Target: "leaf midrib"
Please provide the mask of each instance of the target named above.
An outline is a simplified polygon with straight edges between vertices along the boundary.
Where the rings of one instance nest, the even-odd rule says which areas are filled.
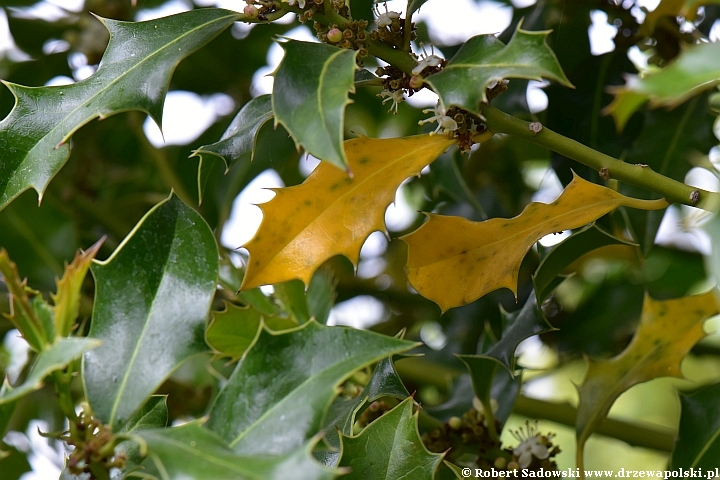
[[[623,197],[625,198],[609,198],[597,203],[589,204],[585,204],[580,207],[551,218],[544,221],[540,224],[536,224],[521,230],[509,236],[471,249],[465,253],[459,253],[453,256],[445,257],[440,260],[421,265],[415,266],[411,268],[419,268],[437,264],[465,255],[472,251],[472,252],[490,247],[501,242],[505,243],[527,232],[538,229],[552,220],[564,218],[568,215],[572,215],[608,204],[617,204],[616,208],[620,206],[630,206],[629,204],[640,202],[654,202],[645,200]],[[564,191],[556,200],[549,204],[534,202],[542,207],[551,208],[558,202],[565,193]],[[520,219],[525,213],[526,208],[520,215],[507,220],[510,221]]]
[[[302,390],[324,374],[329,374],[330,371],[342,368],[344,371],[347,364],[354,365],[363,356],[350,357],[340,362],[335,363],[329,368],[325,369],[318,373],[307,378],[293,389],[284,397],[278,402],[273,405],[267,410],[234,439],[228,444],[231,448],[255,428],[263,423],[263,421],[282,406],[298,392]],[[359,368],[392,354],[398,352],[412,348],[412,346],[407,346],[401,345],[388,352],[383,352],[363,361]],[[343,375],[343,377],[351,375],[357,368],[353,368],[353,370]],[[330,391],[334,391],[335,385],[334,383]]]
[[[132,371],[138,354],[149,325],[151,317],[156,305],[157,293],[162,283],[168,268],[168,263],[167,259],[175,246],[177,228],[179,220],[180,212],[176,212],[174,222],[171,247],[166,250],[166,256],[162,270],[161,279],[153,293],[153,299],[146,315],[144,324],[132,354],[127,364],[126,369],[114,400],[108,421],[109,426],[113,426],[116,413],[130,377],[130,372]]]
[[[229,17],[236,17],[237,15],[229,15],[211,20],[195,27],[187,31],[162,47],[144,58],[108,83],[105,87],[101,88],[71,111],[67,115],[57,122],[55,126],[39,139],[32,148],[28,151],[20,165],[34,152],[43,139],[50,137],[65,121],[72,118],[73,114],[89,103],[94,99],[128,76],[132,72],[137,68],[145,64],[157,55],[169,48],[196,31],[203,29],[214,23],[222,21]],[[64,144],[77,130],[95,117],[100,116],[100,112],[96,112],[73,127],[70,130],[61,140],[59,145]],[[100,68],[94,75],[84,80],[73,85],[80,86],[87,83],[88,85],[100,72]],[[119,113],[122,109],[112,113]],[[179,63],[179,59],[175,64]]]
[[[281,248],[272,258],[276,258],[281,253],[304,232],[314,225],[342,200],[359,190],[362,186],[382,173],[382,172],[408,157],[412,157],[418,151],[424,150],[421,145],[393,161],[385,163],[378,169],[375,170],[365,178],[359,181],[355,186],[336,198],[330,203],[312,220],[295,235],[293,239]],[[436,158],[427,163],[427,166],[438,158]],[[413,174],[409,174],[408,178]],[[400,187],[398,186],[395,191]],[[421,167],[420,170],[425,167]]]

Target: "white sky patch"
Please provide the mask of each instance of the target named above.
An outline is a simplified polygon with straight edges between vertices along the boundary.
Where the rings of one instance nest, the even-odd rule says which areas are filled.
[[[413,222],[418,214],[416,210],[410,205],[406,199],[404,190],[405,188],[405,184],[410,180],[406,180],[401,186],[396,193],[395,200],[388,208],[385,215],[385,221],[388,231],[402,231],[409,227]]]
[[[56,76],[49,80],[45,85],[48,86],[56,86],[69,85],[75,83],[75,80],[69,77],[65,76]]]
[[[4,9],[0,8],[0,59],[6,58],[14,62],[19,62],[31,60],[31,57],[17,47],[11,34],[9,27],[7,16]]]
[[[592,10],[591,15],[592,24],[588,31],[591,49],[591,53],[597,56],[614,51],[615,46],[613,40],[618,31],[617,27],[608,23],[608,15],[604,12],[600,10]]]
[[[716,42],[720,41],[720,20],[716,20],[713,24],[709,32],[709,38],[711,42]]]
[[[674,205],[672,205],[666,210],[656,235],[655,244],[691,251],[695,251],[705,255],[709,255],[711,251],[711,243],[707,232],[699,228],[700,221],[698,219],[702,220],[707,212],[691,207],[685,206],[681,209]]]
[[[439,323],[431,321],[422,325],[420,332],[420,337],[423,342],[431,348],[435,350],[440,350],[447,344],[447,338],[442,329],[442,327]]]
[[[48,0],[41,1],[29,7],[10,7],[9,10],[13,17],[21,19],[38,19],[53,23],[69,18],[76,13],[81,11],[84,6],[84,0]]]
[[[514,7],[520,9],[529,7],[536,4],[538,0],[511,0]]]
[[[386,236],[381,232],[377,231],[370,234],[363,245],[360,254],[361,259],[367,260],[376,258],[384,254],[387,249],[388,243]]]
[[[169,145],[185,145],[195,140],[210,126],[217,120],[218,116],[229,114],[235,108],[232,98],[224,94],[216,94],[204,97],[188,91],[170,91],[166,97],[162,121],[163,129],[162,133],[153,120],[149,116],[145,121],[143,129],[148,139],[152,145],[158,148]]]
[[[256,97],[265,94],[272,93],[274,78],[270,75],[274,72],[284,56],[284,51],[280,45],[274,42],[269,49],[267,55],[267,65],[257,70],[253,76],[251,91],[252,95]],[[318,40],[307,26],[301,25],[289,31],[283,36],[289,38],[302,41],[318,43]]]
[[[506,29],[511,23],[513,11],[512,7],[493,1],[486,1],[479,3],[472,0],[452,0],[452,9],[448,9],[448,2],[432,1],[424,4],[414,17],[415,22],[425,22],[429,28],[431,40],[437,45],[454,45],[462,43],[474,36],[482,34],[497,34]],[[394,1],[389,6],[393,11],[404,2]]]
[[[136,15],[136,21],[146,21],[181,13],[191,10],[193,5],[188,1],[180,0],[171,0],[162,4],[156,8],[139,10]]]
[[[337,304],[332,309],[328,321],[329,326],[343,325],[353,327],[359,329],[366,329],[384,321],[390,316],[384,304],[379,300],[374,297],[367,295],[361,295]]]
[[[10,362],[6,369],[6,374],[10,383],[14,385],[27,362],[29,357],[29,345],[22,337],[20,333],[17,329],[12,329],[6,333],[3,343],[4,347],[9,354]]]
[[[270,201],[276,194],[267,188],[279,188],[285,186],[276,170],[268,169],[253,179],[234,200],[230,216],[223,229],[220,240],[222,245],[231,249],[235,249],[251,240],[259,227],[263,217],[261,210],[256,205]]]
[[[321,160],[307,153],[300,156],[298,167],[301,174],[305,177],[309,176],[315,169],[320,164]]]
[[[546,93],[541,89],[550,83],[546,81],[541,82],[535,81],[530,81],[527,88],[526,99],[529,109],[531,113],[538,113],[547,109],[548,105],[548,98]]]

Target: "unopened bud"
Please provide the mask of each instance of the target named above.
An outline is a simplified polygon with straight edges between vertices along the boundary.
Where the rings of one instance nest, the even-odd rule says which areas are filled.
[[[333,43],[337,43],[341,41],[343,38],[343,32],[341,31],[337,28],[333,28],[328,31],[327,36],[328,40]]]
[[[259,13],[257,8],[252,5],[248,5],[244,7],[244,11],[243,12],[246,17],[250,19],[254,19],[257,18]]]
[[[414,75],[410,78],[409,82],[409,86],[414,89],[419,89],[423,86],[424,81],[423,77],[419,75]]]
[[[456,430],[460,429],[462,425],[462,421],[459,417],[453,416],[448,421],[448,425],[451,429]]]

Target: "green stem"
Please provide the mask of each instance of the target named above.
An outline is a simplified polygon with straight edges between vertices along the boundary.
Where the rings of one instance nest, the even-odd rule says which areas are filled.
[[[416,60],[407,53],[397,49],[383,42],[377,40],[369,39],[366,43],[369,54],[385,61],[409,75],[412,75],[412,71],[417,64]]]
[[[70,368],[72,367],[68,367],[68,372],[58,371],[53,372],[53,378],[58,399],[58,404],[63,414],[68,419],[71,426],[74,426],[78,419],[75,410],[75,405],[72,397],[71,388],[71,384],[72,374]]]
[[[606,418],[599,426],[595,433],[621,440],[633,446],[668,452],[672,451],[674,443],[674,434],[670,431],[657,426],[652,428],[634,423]],[[513,413],[536,419],[543,419],[573,427],[576,421],[577,409],[566,403],[557,403],[534,399],[523,396],[518,396]]]
[[[608,176],[660,194],[670,202],[694,206],[712,211],[720,205],[720,194],[689,186],[655,172],[649,166],[629,164],[604,154],[582,144],[543,127],[537,134],[529,129],[529,123],[507,114],[485,103],[482,107],[482,114],[485,118],[489,128],[492,132],[512,135],[544,147],[588,166]]]

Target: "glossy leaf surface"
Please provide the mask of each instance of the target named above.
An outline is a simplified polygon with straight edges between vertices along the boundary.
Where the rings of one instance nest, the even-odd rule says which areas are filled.
[[[108,260],[93,265],[92,270],[97,285],[90,336],[105,341],[102,347],[84,357],[83,376],[88,399],[96,415],[115,429],[123,424],[146,400],[180,363],[191,355],[207,350],[203,337],[206,320],[217,283],[218,257],[217,247],[212,233],[200,215],[173,195],[149,212]]]
[[[2,157],[0,164],[0,209],[25,190],[33,187],[41,197],[51,179],[65,163],[70,153],[69,139],[77,129],[96,118],[104,118],[122,111],[140,110],[148,113],[160,125],[164,100],[172,72],[178,62],[214,37],[239,17],[237,13],[219,9],[201,9],[146,22],[132,23],[102,19],[112,37],[97,71],[90,77],[74,84],[62,86],[28,87],[6,83],[16,98],[16,104],[11,112],[0,124],[0,150]]]
[[[686,468],[702,468],[710,472],[717,466],[720,455],[720,403],[718,399],[720,395],[720,384],[714,384],[686,394],[680,393],[681,413],[678,435],[672,454],[670,465],[671,469]]]
[[[344,170],[349,167],[343,147],[345,105],[349,103],[348,94],[354,91],[354,75],[357,68],[355,63],[356,51],[342,49],[324,44],[289,40],[280,44],[285,51],[285,55],[274,75],[272,106],[277,122],[284,126],[295,140],[297,145],[311,154]]]
[[[445,109],[453,105],[457,106],[479,115],[481,102],[487,102],[486,88],[490,82],[510,78],[519,78],[537,80],[547,79],[556,81],[565,86],[572,86],[563,72],[554,54],[545,41],[549,31],[531,32],[518,28],[508,44],[504,44],[493,35],[480,35],[472,38],[465,42],[457,53],[448,63],[442,71],[426,78],[426,82],[437,92]]]
[[[283,455],[274,456],[266,455],[240,455],[232,451],[217,435],[194,422],[178,427],[142,431],[137,434],[148,444],[149,458],[145,465],[155,474],[164,473],[160,478],[175,480],[194,478],[209,480],[285,480],[289,478],[300,478],[308,480],[330,480],[336,477],[336,472],[322,466],[310,458],[309,450],[310,445],[303,445]]]
[[[443,458],[443,454],[435,454],[428,452],[419,437],[417,425],[417,414],[413,414],[413,398],[408,398],[391,410],[370,424],[356,437],[342,436],[342,455],[339,466],[350,468],[350,473],[345,478],[354,480],[411,478],[419,480],[433,480],[435,472]]]
[[[615,400],[624,392],[633,386],[662,376],[682,377],[680,366],[681,361],[694,345],[705,336],[703,325],[706,319],[718,313],[718,305],[714,292],[710,291],[705,294],[664,301],[658,301],[646,296],[639,327],[630,343],[622,353],[612,359],[604,361],[590,361],[585,378],[579,389],[579,403],[576,425],[578,465],[582,464],[584,445],[588,438],[607,415]]]
[[[218,312],[213,312],[213,318],[206,332],[206,339],[208,344],[219,353],[235,360],[239,359],[258,337],[261,329],[261,324],[266,324],[271,330],[283,330],[295,327],[299,324],[291,318],[270,314],[264,314],[252,306],[241,307],[231,304],[226,304],[226,308]]]
[[[385,231],[384,217],[387,206],[394,200],[396,190],[405,179],[418,173],[451,145],[452,141],[441,136],[423,135],[399,139],[375,139],[363,137],[346,141],[344,145],[353,177],[327,163],[321,163],[301,185],[275,190],[276,195],[271,201],[260,206],[265,219],[253,239],[244,246],[251,252],[242,288],[246,289],[268,284],[273,284],[297,278],[308,284],[315,270],[326,260],[335,255],[344,255],[357,265],[361,247],[367,237],[374,231]]]
[[[518,270],[525,255],[532,245],[547,234],[583,226],[620,206],[627,206],[643,209],[658,209],[667,207],[665,200],[651,201],[629,198],[609,189],[586,181],[577,175],[559,197],[550,204],[530,203],[519,216],[511,219],[493,219],[483,222],[473,222],[463,218],[428,214],[428,220],[416,231],[402,238],[409,246],[407,269],[409,281],[420,294],[434,301],[445,311],[450,308],[467,304],[494,290],[505,287],[516,293]],[[447,242],[448,237],[455,240],[451,243]]]
[[[97,348],[101,343],[99,340],[91,338],[66,338],[64,339],[59,339],[50,347],[39,354],[31,370],[24,382],[20,385],[8,391],[0,397],[0,405],[6,404],[21,398],[30,393],[41,388],[45,379],[50,373],[65,368],[69,362],[79,357],[84,353],[94,348]]]
[[[640,77],[628,75],[625,86],[612,89],[616,96],[612,103],[605,109],[605,113],[610,114],[614,117],[618,130],[622,130],[630,116],[643,104],[649,100],[651,108],[663,106],[668,107],[676,106],[702,91],[710,88],[720,82],[720,43],[715,42],[692,45],[685,49],[677,59],[666,68]]]
[[[229,125],[219,141],[199,148],[192,153],[191,157],[197,156],[201,158],[198,168],[198,191],[201,202],[203,196],[204,188],[207,181],[206,174],[209,170],[206,164],[220,158],[225,164],[225,173],[241,158],[247,156],[251,162],[257,153],[255,149],[260,128],[273,118],[271,95],[262,95],[247,102]]]
[[[256,342],[239,363],[218,397],[210,413],[208,427],[220,435],[236,452],[244,454],[285,454],[298,448],[322,429],[322,420],[340,382],[362,367],[383,358],[412,348],[414,343],[363,331],[340,327],[326,327],[311,321],[292,331],[274,334],[264,329]],[[240,397],[251,401],[237,401]]]

